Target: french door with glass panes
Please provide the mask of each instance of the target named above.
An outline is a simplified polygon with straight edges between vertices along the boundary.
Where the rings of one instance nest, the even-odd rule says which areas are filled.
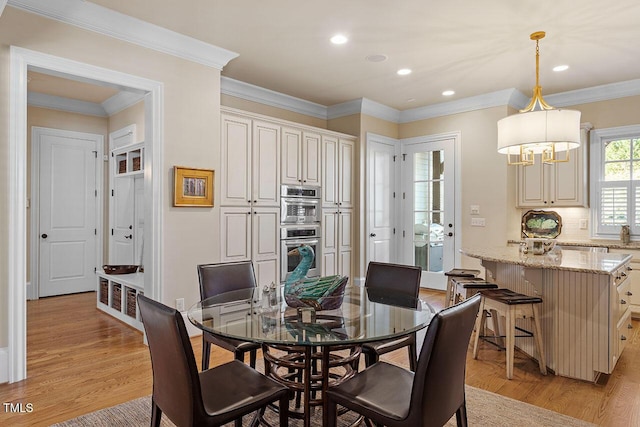
[[[422,270],[421,286],[438,289],[446,289],[446,278],[443,273],[450,270],[455,265],[455,138],[447,138],[426,142],[403,143],[403,160],[401,169],[402,203],[402,214],[403,232],[401,240],[403,263],[420,266]]]

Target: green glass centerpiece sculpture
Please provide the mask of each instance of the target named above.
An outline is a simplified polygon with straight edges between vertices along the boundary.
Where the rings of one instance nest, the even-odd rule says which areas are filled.
[[[286,303],[291,307],[313,307],[316,311],[334,309],[340,307],[343,301],[344,293],[348,280],[348,276],[333,275],[316,278],[307,278],[308,271],[312,264],[315,257],[315,253],[311,247],[307,245],[303,245],[290,251],[287,255],[296,255],[301,257],[301,260],[294,270],[285,282],[284,295]]]

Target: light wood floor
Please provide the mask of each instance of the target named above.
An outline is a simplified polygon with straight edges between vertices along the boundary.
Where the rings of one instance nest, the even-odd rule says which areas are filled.
[[[45,426],[96,410],[150,394],[152,388],[150,359],[147,347],[142,344],[142,335],[137,331],[98,311],[95,307],[95,293],[47,298],[28,302],[28,379],[17,383],[0,385],[0,398],[3,403],[30,403],[34,407],[31,413],[8,413],[0,407],[0,426]],[[512,381],[505,378],[504,353],[487,344],[481,345],[480,360],[467,359],[467,384],[604,426],[640,426],[640,333],[640,322],[634,321],[635,331],[616,368],[604,386],[549,375],[543,377],[537,370],[537,364],[521,354],[516,355],[515,377]],[[443,305],[444,293],[435,291],[422,291],[421,295],[438,309]],[[212,354],[212,365],[231,360],[231,353],[219,349]],[[386,358],[393,362],[406,364],[406,350],[400,350]],[[191,340],[199,365],[201,340],[197,337]]]

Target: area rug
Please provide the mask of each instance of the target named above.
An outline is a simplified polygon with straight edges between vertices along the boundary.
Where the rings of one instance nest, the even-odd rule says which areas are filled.
[[[476,388],[467,385],[467,405],[469,426],[513,427],[517,426],[536,427],[583,427],[595,425],[586,422]],[[119,405],[94,412],[54,425],[54,427],[82,427],[86,426],[99,427],[146,427],[150,425],[150,397],[143,397]],[[348,425],[354,420],[353,415],[346,414],[341,417],[339,425]],[[266,417],[273,425],[277,425],[277,415],[267,409]],[[312,426],[321,427],[321,416],[317,416],[312,419]],[[170,427],[175,426],[163,416],[161,426]],[[290,426],[294,427],[303,426],[299,420],[291,420]],[[456,426],[455,415],[445,426]],[[245,417],[244,426],[250,424],[250,417]]]

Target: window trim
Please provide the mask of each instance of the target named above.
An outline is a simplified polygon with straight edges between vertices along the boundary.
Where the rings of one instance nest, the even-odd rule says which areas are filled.
[[[617,239],[619,236],[619,227],[615,227],[615,232],[611,226],[601,226],[599,220],[600,214],[601,194],[604,171],[604,166],[603,162],[604,154],[604,143],[611,140],[640,137],[640,125],[632,125],[628,126],[623,126],[592,130],[590,137],[590,172],[589,176],[590,186],[590,196],[591,238],[600,238]],[[640,238],[640,231],[631,226],[631,237]],[[628,184],[628,188],[633,189],[634,187]]]

